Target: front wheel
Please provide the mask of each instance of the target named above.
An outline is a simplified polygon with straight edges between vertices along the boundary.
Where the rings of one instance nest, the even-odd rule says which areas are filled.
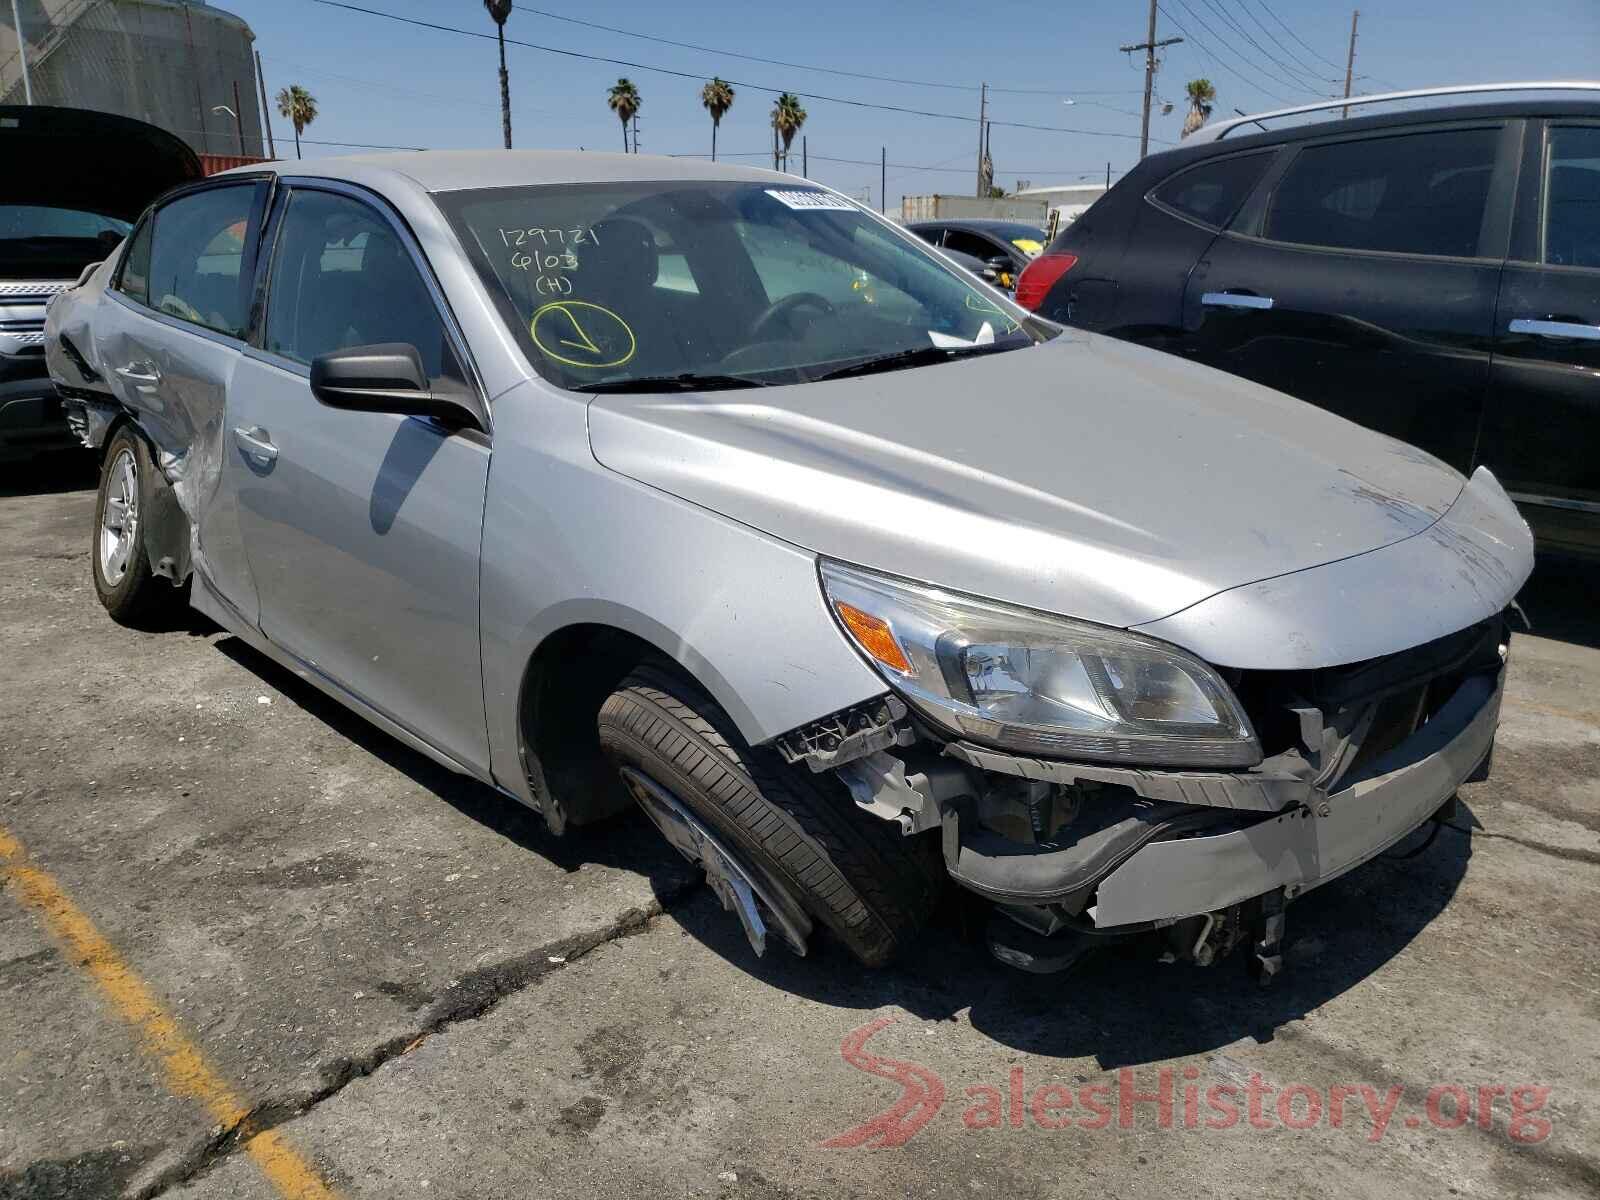
[[[598,717],[599,743],[644,811],[681,854],[705,868],[708,882],[743,924],[753,946],[762,954],[769,933],[804,955],[813,921],[821,923],[865,965],[882,965],[909,943],[935,902],[937,885],[925,839],[901,837],[899,829],[857,811],[846,790],[830,776],[808,776],[781,763],[772,752],[747,746],[723,711],[707,696],[666,669],[652,666],[635,671],[605,702]]]

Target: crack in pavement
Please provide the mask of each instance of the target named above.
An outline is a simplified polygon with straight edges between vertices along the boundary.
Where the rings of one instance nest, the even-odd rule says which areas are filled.
[[[303,1115],[337,1095],[353,1081],[371,1075],[391,1060],[411,1052],[429,1037],[459,1023],[484,1016],[507,997],[532,986],[602,946],[646,931],[654,920],[668,913],[700,889],[700,879],[689,879],[666,886],[649,906],[629,908],[596,930],[575,934],[516,956],[475,969],[452,981],[443,994],[425,1009],[413,1029],[387,1039],[364,1053],[342,1056],[320,1066],[321,1084],[294,1094],[270,1096],[250,1107],[240,1119],[189,1146],[178,1158],[128,1194],[135,1200],[152,1200],[166,1191],[201,1177],[255,1137]]]
[[[1590,1195],[1600,1193],[1600,1162],[1576,1151],[1553,1147],[1548,1141],[1537,1143],[1517,1142],[1499,1132],[1496,1127],[1485,1128],[1476,1121],[1468,1121],[1460,1127],[1471,1131],[1490,1144],[1583,1186]],[[1350,1069],[1352,1078],[1365,1080],[1371,1084],[1402,1087],[1408,1100],[1413,1094],[1413,1085],[1386,1068],[1382,1062],[1313,1029],[1303,1021],[1287,1022],[1276,1030],[1275,1036],[1291,1043],[1300,1043],[1320,1057]]]
[[[1520,837],[1516,835],[1491,831],[1481,828],[1464,827],[1444,820],[1445,827],[1474,838],[1481,837],[1508,841],[1528,849],[1566,861],[1600,865],[1600,851],[1574,847],[1561,847]]]

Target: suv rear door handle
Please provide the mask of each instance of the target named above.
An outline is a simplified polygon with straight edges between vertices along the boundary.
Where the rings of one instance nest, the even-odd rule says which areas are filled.
[[[236,427],[233,431],[236,442],[246,455],[263,464],[272,463],[278,456],[278,449],[270,440],[270,433],[257,425],[250,428]]]
[[[1592,340],[1600,341],[1600,326],[1573,322],[1527,318],[1512,319],[1509,325],[1509,332],[1513,333],[1530,334],[1541,337]]]
[[[1200,299],[1203,306],[1256,310],[1267,310],[1272,308],[1274,303],[1273,298],[1251,294],[1231,292],[1205,292]]]

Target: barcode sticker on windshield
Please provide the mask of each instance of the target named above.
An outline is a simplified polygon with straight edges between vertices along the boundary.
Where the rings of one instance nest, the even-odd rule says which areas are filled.
[[[836,210],[853,211],[855,206],[848,201],[822,191],[766,189],[767,194],[793,210]]]

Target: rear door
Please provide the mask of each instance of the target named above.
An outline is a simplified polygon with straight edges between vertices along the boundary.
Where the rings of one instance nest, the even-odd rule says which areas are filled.
[[[194,527],[195,566],[247,623],[257,620],[257,598],[231,496],[221,488],[225,396],[243,352],[267,184],[262,179],[204,185],[177,195],[148,215],[136,230],[94,325],[100,360],[112,368],[108,384],[138,416],[140,425],[155,443],[165,471]],[[182,573],[175,563],[161,573]]]
[[[467,767],[487,772],[488,756],[479,650],[479,552],[489,456],[489,438],[474,430],[456,430],[426,418],[330,409],[317,401],[309,386],[309,364],[320,354],[350,346],[400,342],[415,346],[436,391],[472,388],[465,350],[427,264],[404,225],[374,197],[341,185],[294,186],[280,191],[272,223],[264,315],[229,390],[224,484],[236,497],[248,558],[260,591],[260,628],[268,637],[381,716]]]
[[[1196,265],[1263,176],[1278,151],[1267,149],[1206,159],[1166,177],[1140,197],[1129,234],[1121,248],[1102,244],[1086,252],[1051,297],[1066,291],[1065,313],[1039,309],[1043,315],[1164,349],[1175,349],[1180,340],[1185,283]],[[1063,241],[1067,252],[1078,252],[1078,242],[1090,243],[1089,228],[1110,215],[1089,211],[1075,223]]]
[[[1493,121],[1317,140],[1295,147],[1225,233],[1213,242],[1184,287],[1182,353],[1278,389],[1423,448],[1465,471],[1472,461],[1487,389],[1496,297],[1508,233],[1520,122]]]
[[[1502,278],[1491,384],[1478,460],[1489,467],[1520,504],[1545,543],[1600,550],[1600,122],[1555,120],[1530,130],[1511,253]]]

